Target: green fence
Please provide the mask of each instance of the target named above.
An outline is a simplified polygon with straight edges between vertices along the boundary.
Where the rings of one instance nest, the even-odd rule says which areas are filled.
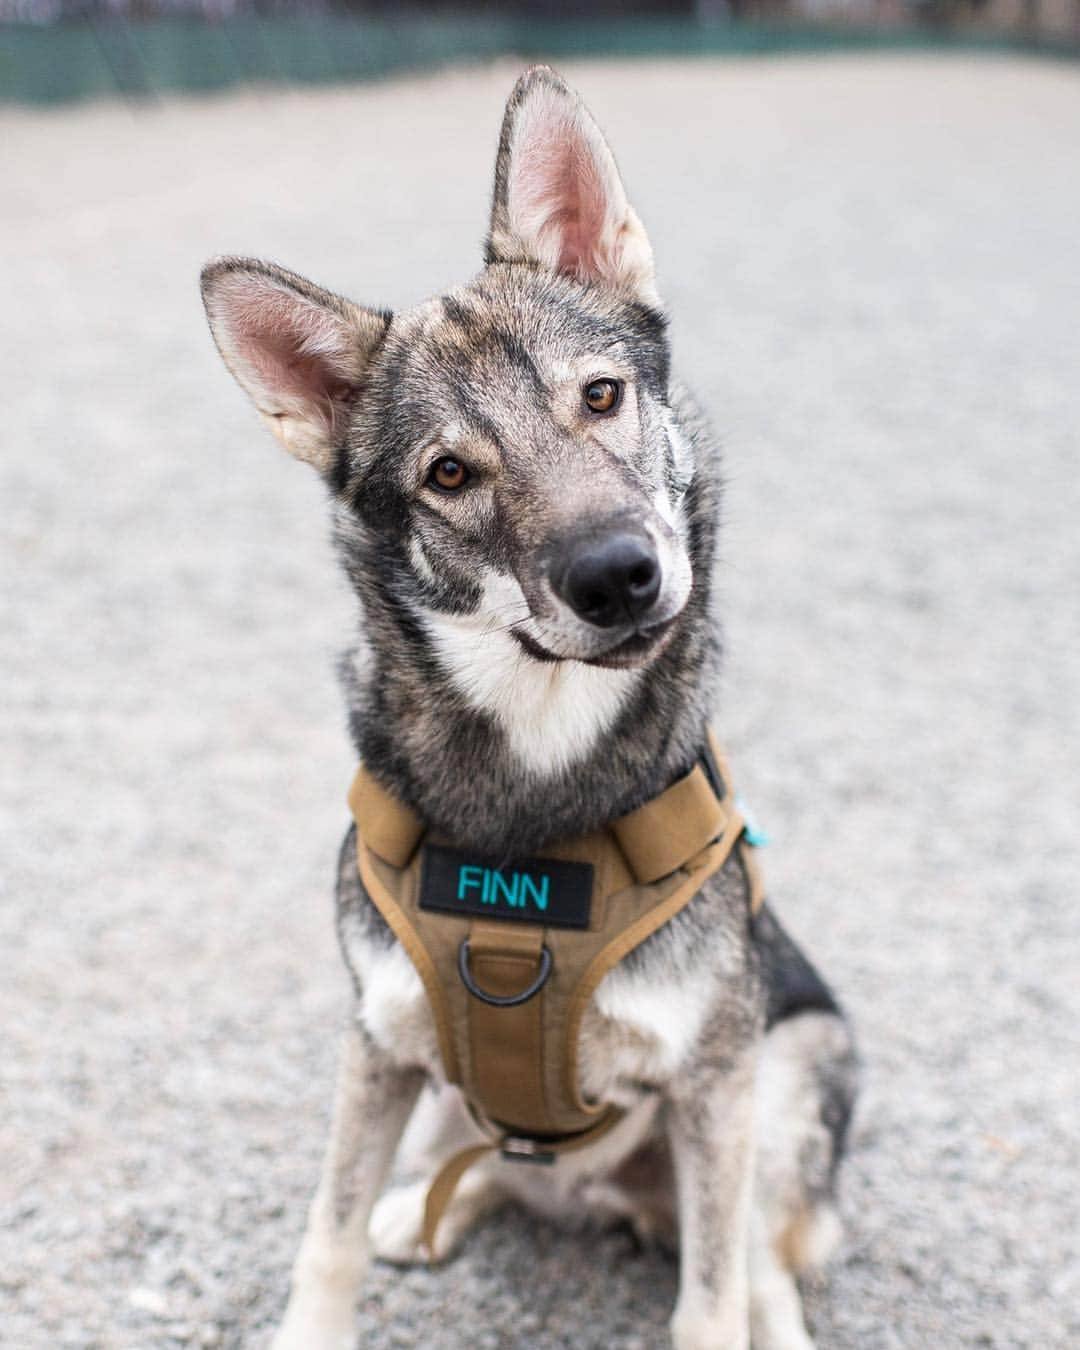
[[[784,23],[649,20],[545,22],[498,16],[386,20],[322,13],[305,16],[240,16],[216,22],[181,18],[138,21],[99,19],[37,27],[21,25],[0,26],[0,101],[43,103],[116,95],[141,100],[174,91],[210,91],[244,83],[297,84],[362,80],[464,60],[480,60],[510,53],[525,60],[582,57],[740,55],[806,51],[947,49],[1036,52],[1069,58],[1080,54],[1077,44],[1018,36],[916,28],[899,29]]]

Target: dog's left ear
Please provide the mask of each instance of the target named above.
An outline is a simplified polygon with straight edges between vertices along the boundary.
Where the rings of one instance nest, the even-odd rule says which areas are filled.
[[[597,282],[658,308],[652,253],[644,228],[628,201],[613,156],[597,124],[580,99],[552,69],[540,66],[528,70],[519,80],[507,104],[497,156],[494,195],[486,255],[487,262],[535,262],[581,280]]]

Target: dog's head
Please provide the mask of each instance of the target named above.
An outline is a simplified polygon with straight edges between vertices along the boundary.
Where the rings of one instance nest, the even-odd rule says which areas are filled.
[[[338,500],[338,524],[351,572],[365,598],[410,605],[438,636],[502,632],[535,661],[571,660],[606,666],[640,666],[653,660],[670,636],[690,594],[692,577],[679,505],[692,476],[691,452],[668,411],[668,352],[648,239],[626,197],[612,154],[584,105],[553,72],[536,67],[520,79],[507,106],[498,153],[485,268],[474,281],[410,311],[395,315],[358,306],[275,266],[235,258],[214,262],[203,273],[203,295],[215,340],[228,367],[286,448],[321,471]]]

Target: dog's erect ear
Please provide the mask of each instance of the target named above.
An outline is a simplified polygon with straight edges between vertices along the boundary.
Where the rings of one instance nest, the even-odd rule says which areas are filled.
[[[251,398],[272,431],[292,454],[323,472],[329,471],[353,401],[371,358],[384,337],[390,319],[387,313],[364,309],[276,266],[249,259],[226,258],[207,265],[201,276],[202,295],[213,336],[227,367]]]
[[[598,282],[658,307],[651,248],[641,222],[629,204],[613,156],[596,123],[578,96],[550,68],[537,66],[522,74],[507,104],[497,157],[493,206],[486,253],[487,262],[531,261],[586,281]]]

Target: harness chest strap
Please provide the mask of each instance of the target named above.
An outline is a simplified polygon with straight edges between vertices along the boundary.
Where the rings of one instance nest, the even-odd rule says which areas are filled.
[[[358,864],[365,889],[412,960],[428,996],[447,1080],[459,1084],[479,1121],[494,1138],[450,1159],[429,1191],[424,1240],[430,1252],[439,1218],[463,1172],[485,1153],[501,1147],[507,1156],[553,1158],[557,1153],[583,1146],[614,1126],[621,1114],[613,1107],[584,1100],[578,1079],[578,1042],[582,1018],[600,981],[623,957],[679,912],[738,846],[754,910],[761,903],[761,884],[722,758],[713,741],[709,776],[700,764],[655,799],[595,834],[550,846],[536,858],[500,866],[463,854],[456,902],[444,894],[430,907],[437,863],[445,872],[445,841],[427,831],[419,817],[387,792],[361,767],[348,797],[357,826]],[[570,864],[592,880],[583,918],[577,913],[571,925],[546,887],[542,891],[520,880]],[[470,886],[479,891],[483,877],[484,903],[455,911]]]

